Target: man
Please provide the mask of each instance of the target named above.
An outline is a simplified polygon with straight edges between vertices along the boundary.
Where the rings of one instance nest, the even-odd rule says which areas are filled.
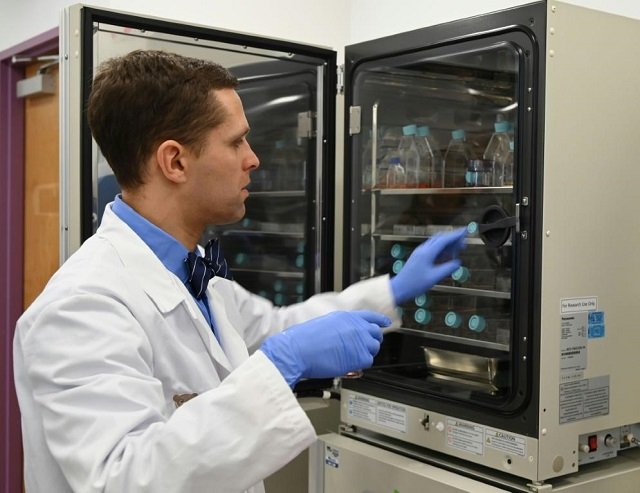
[[[340,293],[324,293],[291,307],[278,308],[222,276],[192,282],[204,268],[197,242],[207,224],[227,224],[243,218],[251,173],[260,165],[247,140],[249,130],[233,76],[219,65],[156,51],[139,51],[105,62],[95,79],[87,111],[92,132],[123,191],[106,209],[99,229],[54,275],[44,291],[19,320],[14,343],[16,385],[23,421],[27,492],[138,492],[263,491],[261,480],[281,467],[314,441],[314,430],[290,389],[301,378],[332,377],[370,366],[382,340],[382,327],[390,325],[396,305],[424,291],[461,265],[457,259],[435,264],[438,256],[454,257],[464,244],[463,232],[438,237],[415,250],[405,269],[390,282],[386,276],[359,283]]]

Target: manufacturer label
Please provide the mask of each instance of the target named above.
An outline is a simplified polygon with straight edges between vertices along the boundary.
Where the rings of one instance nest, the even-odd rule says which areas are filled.
[[[350,393],[347,405],[347,411],[349,416],[400,432],[406,433],[407,429],[407,410],[405,406],[392,402],[351,394]]]
[[[454,419],[448,418],[446,432],[447,445],[452,448],[477,455],[484,455],[484,428],[475,424]]]
[[[485,443],[486,447],[510,454],[525,457],[527,447],[525,438],[503,431],[491,429],[485,429]]]
[[[586,369],[587,363],[587,312],[581,312],[561,316],[560,366],[561,372],[577,372]]]
[[[605,376],[560,384],[560,407],[559,420],[560,424],[567,423],[584,419],[607,415],[609,414],[610,394],[609,375]]]
[[[331,467],[335,468],[339,468],[340,464],[340,452],[337,448],[327,445],[325,447],[325,464]]]

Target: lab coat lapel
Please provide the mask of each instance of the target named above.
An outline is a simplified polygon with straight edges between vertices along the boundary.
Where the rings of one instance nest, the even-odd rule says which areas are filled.
[[[177,309],[186,311],[199,334],[212,359],[222,367],[230,372],[232,367],[222,348],[214,336],[210,327],[187,288],[176,276],[169,272],[158,258],[137,234],[132,230],[107,207],[100,227],[97,233],[112,243],[123,263],[134,275],[137,279],[141,279],[142,288],[166,319],[176,315],[172,312]]]
[[[219,338],[226,355],[232,367],[235,368],[248,359],[249,355],[245,342],[233,326],[227,313],[223,296],[215,289],[215,283],[220,282],[230,282],[222,279],[214,279],[210,284],[207,293],[210,309],[214,316],[216,326]]]

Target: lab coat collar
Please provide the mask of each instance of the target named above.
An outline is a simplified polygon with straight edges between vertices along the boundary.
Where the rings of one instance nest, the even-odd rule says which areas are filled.
[[[107,206],[101,224],[96,234],[110,242],[113,246],[126,267],[136,278],[145,280],[141,284],[142,288],[164,316],[176,308],[179,304],[183,304],[190,315],[205,345],[214,359],[228,371],[232,371],[232,366],[219,343],[213,335],[211,328],[185,285],[172,273],[167,269],[153,252],[135,232]],[[222,324],[220,324],[219,331],[222,332]],[[217,320],[227,318],[220,316]],[[212,290],[208,289],[208,297]],[[212,304],[210,299],[210,309]]]
[[[161,261],[136,233],[107,206],[100,225],[96,234],[108,240],[114,247],[127,269],[138,279],[143,279],[142,287],[163,314],[168,313],[184,300],[187,293],[186,286],[184,291],[175,288],[181,283],[178,278],[165,268]]]

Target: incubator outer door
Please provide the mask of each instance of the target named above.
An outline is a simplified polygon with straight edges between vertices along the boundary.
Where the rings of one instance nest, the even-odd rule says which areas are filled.
[[[62,41],[66,53],[78,54],[63,60],[63,128],[62,134],[63,164],[63,260],[97,229],[106,204],[112,201],[119,189],[111,170],[90,135],[84,110],[94,72],[101,62],[137,49],[156,49],[216,62],[230,69],[240,79],[238,88],[251,129],[248,139],[261,161],[261,167],[252,175],[246,217],[239,224],[208,228],[201,240],[205,242],[212,236],[218,236],[235,277],[240,284],[280,305],[299,301],[313,294],[333,287],[333,222],[325,219],[333,217],[334,152],[335,88],[335,52],[325,49],[157,19],[149,19],[122,12],[105,11],[81,5],[66,8],[63,18]]]
[[[373,367],[365,377],[411,395],[417,392],[443,408],[457,406],[480,415],[491,409],[498,421],[501,413],[536,412],[528,407],[535,385],[523,364],[531,350],[533,254],[530,217],[537,206],[533,181],[536,167],[534,160],[536,117],[530,107],[537,64],[535,36],[526,26],[493,28],[491,34],[459,36],[445,25],[421,30],[409,42],[388,48],[388,54],[376,52],[375,41],[347,48],[347,77],[350,136],[345,140],[351,165],[344,174],[350,207],[345,234],[345,283],[383,274],[397,275],[417,245],[442,232],[463,228],[468,231],[461,268],[432,288],[401,305],[402,330],[387,337]],[[519,432],[536,425],[519,422]]]

